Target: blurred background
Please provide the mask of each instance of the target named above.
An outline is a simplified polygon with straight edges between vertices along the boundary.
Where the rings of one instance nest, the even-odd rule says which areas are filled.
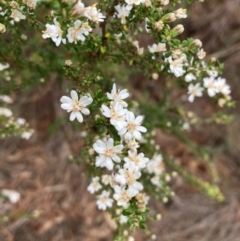
[[[54,131],[53,121],[61,117],[65,114],[60,108],[59,100],[62,94],[56,80],[56,75],[47,80],[45,85],[36,87],[32,91],[25,93],[13,93],[18,101],[15,106],[17,114],[25,118],[36,132],[29,141],[16,138],[9,138],[5,140],[0,140],[0,188],[20,192],[20,199],[16,203],[0,199],[0,241],[106,241],[111,241],[115,226],[108,215],[96,209],[95,198],[85,190],[89,180],[81,170],[80,166],[69,162],[69,156],[76,155],[83,144],[83,138],[80,133],[76,133],[68,126],[63,126],[64,131]],[[194,143],[207,145],[214,149],[214,158],[213,162],[218,172],[219,179],[218,183],[226,198],[225,202],[221,203],[211,200],[198,190],[188,185],[182,178],[178,177],[171,183],[176,195],[171,201],[164,206],[152,200],[150,206],[162,215],[162,220],[150,224],[151,230],[156,234],[159,241],[240,241],[240,111],[240,87],[239,83],[240,67],[240,0],[206,0],[205,3],[194,3],[188,10],[188,18],[183,21],[185,28],[184,37],[193,37],[201,40],[209,58],[217,58],[225,64],[223,77],[226,78],[232,89],[232,96],[236,103],[236,108],[229,110],[227,114],[233,116],[233,121],[227,126],[209,124],[203,124],[193,129],[189,135]],[[191,159],[185,146],[172,136],[163,134],[159,130],[156,140],[163,151],[178,158],[193,173],[204,178],[207,174],[207,170],[204,164],[198,164]],[[203,118],[213,112],[215,107],[208,98],[204,97],[185,107],[192,111],[196,111]],[[141,230],[133,235],[137,241],[144,241],[149,240]],[[134,76],[129,81],[134,85]],[[145,81],[142,76],[143,87]]]

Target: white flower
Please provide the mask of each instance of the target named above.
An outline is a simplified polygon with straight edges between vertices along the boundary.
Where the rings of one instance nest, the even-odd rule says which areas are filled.
[[[109,99],[113,101],[113,102],[117,102],[124,107],[127,107],[127,103],[124,101],[123,100],[129,97],[129,93],[128,93],[127,89],[119,90],[117,90],[116,85],[114,82],[111,92],[112,93],[107,93],[108,100]]]
[[[112,170],[114,165],[113,162],[114,161],[118,163],[120,163],[121,159],[118,155],[119,154],[122,152],[123,146],[124,145],[120,145],[114,146],[114,140],[111,138],[110,138],[106,141],[108,142],[105,142],[101,140],[97,140],[97,142],[93,144],[93,147],[96,152],[100,154],[100,156],[96,158],[96,166],[105,167],[109,170]]]
[[[123,224],[127,223],[128,219],[128,217],[124,215],[120,215],[119,219],[119,223],[122,224]]]
[[[22,126],[23,125],[27,122],[26,121],[24,118],[17,118],[17,121],[18,125]]]
[[[13,24],[15,23],[13,22],[18,22],[22,20],[25,20],[26,18],[27,17],[23,14],[22,13],[22,12],[16,9],[13,9],[11,10],[12,12],[10,16],[10,18],[14,19],[10,22]],[[21,10],[24,8],[22,7],[19,9]]]
[[[92,178],[92,181],[90,185],[88,186],[87,190],[92,194],[98,191],[102,188],[102,186],[99,182],[100,178],[99,180],[99,177],[96,177]]]
[[[129,140],[125,140],[126,142],[126,147],[130,150],[134,151],[135,149],[135,151],[138,150],[136,149],[140,147],[138,142],[136,142],[135,138]]]
[[[105,117],[110,118],[110,123],[118,129],[123,127],[125,122],[125,117],[127,110],[122,107],[117,101],[114,105],[110,106],[110,108],[105,105],[102,105],[101,109],[102,113]]]
[[[189,95],[188,100],[191,102],[193,102],[195,97],[199,97],[202,96],[203,89],[200,85],[200,83],[196,83],[198,84],[193,85],[195,84],[190,84],[188,87],[188,93]]]
[[[145,0],[125,0],[126,4],[131,5],[139,5],[141,3],[145,2]]]
[[[111,184],[112,180],[112,177],[110,175],[104,174],[106,175],[102,175],[102,180],[101,178],[102,183],[106,185]]]
[[[78,40],[85,41],[85,36],[87,36],[92,30],[92,28],[87,24],[89,23],[83,23],[79,20],[76,20],[73,27],[68,28],[68,32],[67,36],[69,44],[74,42],[76,44]]]
[[[91,6],[86,8],[85,8],[84,12],[84,16],[88,18],[90,20],[96,23],[103,22],[104,22],[104,18],[106,18],[103,14],[98,11],[100,10],[97,10],[97,8],[93,6]]]
[[[143,120],[143,116],[139,116],[135,118],[135,116],[133,112],[128,111],[126,114],[126,120],[124,125],[123,128],[119,129],[118,132],[120,136],[124,136],[125,139],[129,140],[133,138],[135,138],[138,140],[142,139],[141,138],[141,132],[145,132],[144,133],[148,130],[145,127],[141,126],[141,124]]]
[[[135,41],[132,42],[132,43],[137,49],[137,51],[138,55],[142,55],[144,52],[144,48],[142,48],[144,47],[140,48],[139,43],[137,40]]]
[[[85,9],[85,7],[84,2],[83,4],[81,0],[78,0],[76,4],[74,6],[73,10],[73,14],[84,15]]]
[[[33,134],[33,130],[28,130],[30,131],[26,131],[21,134],[21,138],[28,140],[32,135]]]
[[[2,70],[9,68],[10,66],[7,62],[5,65],[0,63],[0,71],[4,71]]]
[[[215,70],[208,70],[207,73],[208,73],[210,77],[212,77],[216,78],[218,76],[218,72]]]
[[[161,186],[161,182],[159,176],[155,176],[150,179],[150,180],[152,184],[159,188],[161,188],[162,184]]]
[[[123,186],[127,185],[131,196],[136,196],[139,192],[139,191],[143,190],[143,186],[140,182],[136,181],[141,177],[141,172],[140,172],[138,167],[132,162],[129,162],[124,164],[124,168],[123,169],[119,169],[118,173],[114,176],[114,180],[122,186]]]
[[[217,92],[216,83],[215,79],[213,78],[215,77],[207,77],[203,79],[204,83],[204,87],[207,88],[208,95],[211,97],[215,96]]]
[[[197,56],[200,60],[204,58],[206,56],[206,52],[202,49],[200,49],[200,50],[197,54]]]
[[[35,9],[37,5],[37,3],[41,0],[23,0],[23,4],[24,3],[31,9]]]
[[[112,207],[113,199],[109,198],[110,192],[104,190],[101,194],[101,195],[98,196],[98,199],[96,203],[98,207],[98,209],[102,210],[106,210],[108,206],[109,207]]]
[[[12,98],[6,95],[0,95],[0,100],[4,102],[9,104],[13,103],[13,102]]]
[[[61,26],[58,21],[54,17],[54,24],[46,24],[46,30],[44,31],[42,36],[44,39],[49,38],[50,38],[55,42],[56,46],[59,46],[62,41],[65,45],[66,43],[66,39],[62,38],[63,31],[61,30]]]
[[[71,98],[66,96],[64,96],[60,99],[61,103],[62,101],[61,108],[67,110],[67,112],[72,112],[70,116],[70,121],[72,121],[76,118],[80,123],[83,122],[83,118],[82,113],[86,115],[89,115],[90,113],[89,109],[86,108],[86,106],[90,105],[93,101],[93,99],[91,97],[87,96],[82,96],[78,101],[78,95],[76,91],[72,89],[71,94]]]
[[[3,107],[0,107],[0,116],[11,117],[13,114],[11,110]]]
[[[185,77],[185,81],[187,82],[191,82],[192,80],[196,80],[196,76],[191,73],[188,73]]]
[[[160,0],[160,4],[164,6],[165,6],[169,4],[170,0]]]
[[[139,153],[138,155],[137,151],[129,151],[128,153],[128,157],[125,157],[124,160],[126,162],[125,167],[129,168],[128,167],[128,164],[131,162],[135,164],[139,169],[145,168],[147,163],[148,163],[149,159],[149,158],[144,157],[144,154],[143,153]]]
[[[226,85],[226,79],[219,77],[218,77],[216,81],[216,85],[215,85],[218,92],[218,93],[222,93],[222,94],[227,96],[228,95],[231,93],[230,87],[227,83]]]
[[[164,169],[164,166],[163,159],[162,155],[158,154],[155,154],[151,160],[147,163],[147,170],[149,174],[154,174],[158,176],[159,176],[163,173]]]
[[[132,196],[130,192],[130,191],[118,186],[114,186],[114,189],[115,193],[113,194],[113,198],[117,201],[117,205],[120,206],[121,206],[125,208],[129,205],[129,201],[131,200]]]
[[[155,44],[155,42],[152,46],[148,46],[148,48],[151,53],[162,52],[166,51],[167,49],[166,48],[166,44],[165,43],[161,43]]]
[[[20,193],[19,193],[15,191],[6,189],[2,189],[1,194],[7,197],[11,203],[17,203],[19,201],[20,197]]]
[[[119,4],[115,6],[115,9],[117,13],[116,14],[117,18],[120,18],[121,20],[121,24],[125,24],[126,22],[126,17],[128,17],[132,8],[132,5],[121,5]]]
[[[186,72],[183,68],[183,66],[182,59],[177,59],[173,61],[172,58],[173,57],[169,57],[167,60],[169,64],[169,66],[170,70],[169,68],[170,73],[173,73],[177,78],[183,75],[184,75],[185,71]]]
[[[186,9],[181,8],[179,9],[174,12],[176,17],[179,19],[182,18],[187,18]]]

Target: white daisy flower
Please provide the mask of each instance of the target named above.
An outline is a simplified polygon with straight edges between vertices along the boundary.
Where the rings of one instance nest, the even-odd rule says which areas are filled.
[[[230,86],[226,83],[226,79],[219,77],[218,77],[216,81],[216,88],[218,92],[218,93],[222,93],[224,95],[229,95],[231,92]]]
[[[117,155],[120,154],[122,152],[123,146],[124,145],[120,145],[114,146],[114,140],[111,138],[110,138],[106,141],[108,142],[105,142],[101,140],[97,140],[97,142],[93,144],[93,147],[96,152],[100,154],[96,159],[96,166],[105,167],[109,170],[113,170],[113,165],[114,167],[113,161],[119,163],[121,162],[121,158]]]
[[[112,207],[113,199],[109,198],[110,194],[110,192],[104,190],[98,197],[98,199],[96,203],[98,208],[98,209],[102,210],[106,210],[108,206],[109,207]]]
[[[216,95],[217,91],[216,85],[216,81],[215,81],[214,77],[207,77],[203,79],[204,83],[204,86],[207,90],[209,96],[212,97]]]
[[[126,114],[126,120],[124,124],[123,128],[119,129],[118,130],[119,135],[122,136],[124,135],[124,138],[128,140],[135,138],[138,140],[142,139],[141,138],[141,132],[145,132],[144,133],[148,130],[145,127],[141,126],[141,124],[143,120],[144,117],[143,116],[139,116],[135,118],[135,116],[133,112],[128,111]]]
[[[102,188],[102,186],[99,181],[101,179],[98,177],[94,177],[93,179],[92,177],[92,182],[90,184],[87,188],[88,191],[92,194],[98,191]]]
[[[115,6],[116,13],[115,16],[120,19],[121,19],[121,24],[125,24],[126,22],[126,17],[128,17],[132,8],[132,5],[121,5],[119,4]]]
[[[85,36],[87,36],[92,30],[92,28],[87,24],[89,23],[82,23],[80,20],[76,20],[73,27],[68,28],[68,32],[67,36],[68,40],[69,43],[73,43],[73,41],[76,45],[77,41],[81,40],[82,42],[85,41]]]
[[[63,96],[60,100],[62,102],[61,107],[63,109],[67,110],[67,112],[71,112],[70,119],[70,121],[72,121],[76,118],[81,123],[83,122],[83,118],[82,114],[89,115],[90,113],[89,109],[86,108],[86,106],[90,105],[93,101],[93,99],[91,97],[87,96],[83,96],[79,99],[78,100],[78,95],[76,91],[72,89],[71,94],[71,98],[67,96]]]
[[[65,45],[66,43],[66,39],[62,38],[63,31],[62,31],[60,23],[54,17],[54,24],[46,24],[46,30],[44,31],[42,36],[44,39],[49,38],[50,38],[55,42],[56,46],[59,46],[62,41]]]
[[[149,162],[149,158],[144,157],[144,154],[143,153],[139,153],[138,155],[137,151],[129,151],[128,153],[128,157],[125,157],[124,160],[126,163],[124,166],[128,168],[129,163],[133,163],[140,169],[145,168],[147,163]]]
[[[155,42],[152,46],[148,46],[149,52],[154,53],[159,52],[163,52],[167,50],[166,48],[166,44],[165,43],[161,43],[155,44]]]
[[[107,95],[108,99],[114,101],[112,102],[117,102],[124,107],[127,107],[128,106],[126,102],[123,100],[129,97],[129,93],[128,93],[127,89],[119,90],[118,91],[115,83],[114,83],[112,88],[111,93],[107,93]]]
[[[114,189],[115,193],[113,194],[113,198],[117,201],[117,205],[120,206],[124,207],[125,209],[129,204],[129,202],[133,196],[131,194],[129,190],[127,190],[124,188],[118,186],[114,186]]]
[[[195,84],[190,84],[188,87],[188,93],[189,95],[188,100],[191,102],[193,102],[196,96],[197,97],[201,97],[202,95],[203,89],[200,85],[200,83],[196,83],[198,84],[193,85]]]
[[[111,105],[110,108],[105,105],[102,105],[101,109],[102,113],[105,117],[110,118],[110,123],[118,129],[123,127],[125,122],[125,117],[127,110],[122,107],[118,102],[117,102],[113,104],[115,105]]]
[[[96,22],[94,23],[104,22],[104,20],[106,17],[101,13],[99,11],[96,7],[92,6],[85,8],[84,12],[84,16],[88,18],[91,21]]]

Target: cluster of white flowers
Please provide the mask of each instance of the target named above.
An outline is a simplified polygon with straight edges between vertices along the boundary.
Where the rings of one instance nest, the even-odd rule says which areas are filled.
[[[127,109],[128,105],[124,100],[130,95],[126,89],[120,90],[119,91],[114,83],[111,93],[106,93],[109,100],[109,105],[102,104],[101,109],[102,115],[109,119],[110,124],[115,128],[120,138],[120,142],[116,142],[113,138],[109,137],[102,139],[97,139],[93,146],[93,148],[98,155],[95,160],[95,167],[106,168],[101,178],[97,176],[92,178],[92,181],[88,187],[89,193],[98,193],[97,208],[104,210],[113,206],[114,200],[119,208],[127,208],[134,197],[140,210],[144,211],[148,202],[148,198],[143,191],[143,186],[139,179],[144,171],[149,174],[153,174],[153,173],[159,177],[163,171],[162,165],[160,157],[155,155],[151,161],[142,153],[138,153],[139,143],[137,142],[142,140],[142,133],[144,133],[148,130],[142,126],[143,116],[135,116],[134,113]],[[121,215],[118,222],[123,223],[127,221],[127,217]],[[150,180],[155,184],[156,182]]]
[[[87,20],[84,22],[79,20],[79,19],[74,22],[72,26],[68,26],[67,33],[66,38],[63,37],[64,32],[61,28],[61,26],[59,22],[58,22],[56,18],[54,18],[53,22],[55,23],[51,24],[46,24],[46,29],[43,33],[42,37],[45,39],[47,38],[51,38],[53,42],[55,42],[56,46],[59,46],[61,42],[66,45],[66,39],[67,38],[68,42],[71,43],[77,43],[77,41],[81,41],[84,42],[86,38],[92,30],[88,22],[88,20],[94,23],[104,22],[105,16],[101,13],[99,11],[95,6],[95,5],[87,7],[85,7],[83,3],[79,0],[74,6],[73,11],[73,15],[84,16]]]

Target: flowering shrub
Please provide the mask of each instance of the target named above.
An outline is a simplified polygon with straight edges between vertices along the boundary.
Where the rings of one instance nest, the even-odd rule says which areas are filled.
[[[205,53],[200,40],[189,38],[182,41],[177,37],[185,31],[179,20],[187,17],[186,9],[179,8],[180,0],[112,0],[98,1],[92,5],[73,0],[29,0],[7,1],[1,0],[0,5],[1,60],[0,104],[5,103],[0,109],[0,126],[4,128],[0,132],[1,137],[17,134],[28,139],[33,131],[28,129],[23,119],[13,119],[11,110],[6,107],[13,100],[5,94],[15,89],[26,89],[43,82],[53,73],[57,73],[60,80],[68,79],[68,87],[64,91],[71,96],[64,95],[60,100],[62,109],[70,113],[69,120],[79,122],[79,128],[87,130],[86,147],[80,153],[79,159],[91,179],[87,190],[97,197],[96,205],[98,209],[109,211],[116,222],[117,228],[115,240],[125,240],[126,229],[132,231],[136,228],[147,228],[147,222],[151,216],[160,217],[151,213],[148,204],[150,195],[165,204],[174,194],[168,182],[178,174],[203,190],[211,197],[221,201],[223,197],[217,186],[196,178],[159,150],[153,139],[157,129],[169,130],[185,143],[190,144],[184,132],[196,123],[197,117],[172,103],[169,97],[173,88],[182,88],[187,95],[187,101],[192,102],[204,95],[211,97],[220,107],[234,105],[230,95],[231,91],[225,79],[221,77],[223,65],[215,59],[205,60]],[[163,92],[165,96],[157,103],[145,94],[135,102],[129,90],[119,88],[126,84],[129,73],[136,71],[142,74],[146,80],[158,80],[160,75],[168,76]],[[197,156],[209,163],[209,155],[191,144],[190,149]],[[226,121],[226,116],[217,114],[212,119]],[[142,35],[148,37],[148,46],[140,41]],[[196,1],[186,0],[189,4]],[[170,116],[173,111],[175,116]]]

